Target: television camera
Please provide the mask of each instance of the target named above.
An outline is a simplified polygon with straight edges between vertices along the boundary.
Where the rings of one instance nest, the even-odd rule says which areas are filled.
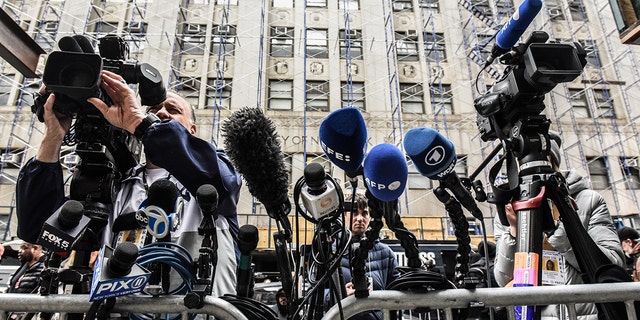
[[[98,40],[99,56],[95,51],[90,41],[82,35],[61,38],[58,44],[61,50],[50,54],[43,72],[44,94],[37,94],[32,110],[43,123],[43,106],[50,93],[55,93],[56,99],[53,109],[56,113],[77,119],[65,138],[64,145],[76,145],[75,151],[81,160],[71,182],[70,198],[80,201],[91,200],[92,202],[111,203],[121,177],[128,170],[138,164],[141,151],[141,143],[133,135],[122,129],[112,126],[95,107],[86,101],[88,97],[96,97],[110,105],[110,98],[100,87],[102,70],[107,70],[121,75],[127,83],[137,84],[142,104],[151,106],[166,100],[166,91],[160,74],[157,69],[146,63],[128,60],[129,52],[128,44],[123,38],[113,35],[108,35]]]
[[[483,141],[489,141],[506,138],[517,122],[532,116],[538,116],[544,109],[544,96],[554,88],[559,83],[572,81],[581,74],[586,62],[586,51],[577,43],[545,43],[549,38],[548,34],[542,31],[534,31],[525,42],[515,47],[509,52],[500,57],[500,61],[507,66],[503,75],[488,91],[473,102],[478,115],[477,123]]]

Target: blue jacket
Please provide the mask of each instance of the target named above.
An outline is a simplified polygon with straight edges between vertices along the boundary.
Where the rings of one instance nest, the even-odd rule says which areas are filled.
[[[373,290],[385,290],[387,285],[392,281],[399,277],[400,273],[396,270],[397,264],[393,250],[387,245],[377,240],[376,240],[373,247],[369,252],[366,264],[366,274],[373,279]],[[341,260],[341,267],[345,283],[351,282],[352,278],[350,271],[350,250],[347,251]]]
[[[389,283],[399,277],[400,273],[396,270],[397,264],[393,250],[388,245],[376,240],[372,249],[369,251],[366,263],[366,275],[372,279],[373,285],[373,290],[385,290]],[[351,282],[352,278],[350,268],[350,248],[341,259],[341,269],[345,283]],[[382,319],[382,313],[378,311],[363,313],[359,314],[349,319],[356,319],[360,320],[371,319]]]

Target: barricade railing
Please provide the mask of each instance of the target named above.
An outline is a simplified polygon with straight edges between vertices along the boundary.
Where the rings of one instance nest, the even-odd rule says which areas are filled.
[[[183,320],[188,319],[188,314],[204,314],[213,315],[215,319],[234,320],[248,320],[233,304],[219,298],[205,297],[204,306],[199,309],[189,309],[184,304],[184,296],[161,296],[155,297],[149,296],[135,295],[118,297],[112,311],[118,313],[175,314],[181,314]],[[0,320],[6,320],[7,316],[5,312],[43,312],[60,313],[60,319],[65,319],[66,313],[86,313],[91,305],[88,295],[53,295],[43,296],[31,294],[0,293]]]
[[[389,290],[371,291],[369,297],[357,299],[353,295],[341,300],[342,314],[345,320],[354,315],[365,311],[382,310],[385,319],[389,319],[391,310],[411,310],[422,308],[439,309],[443,310],[444,319],[453,319],[454,309],[462,309],[474,306],[491,307],[507,307],[509,319],[515,319],[514,307],[524,305],[546,305],[563,304],[567,306],[570,319],[577,319],[575,311],[575,303],[625,302],[628,319],[637,319],[636,312],[633,302],[640,299],[640,282],[621,283],[589,284],[558,286],[521,287],[509,288],[481,288],[473,290],[461,289],[438,290],[426,293],[417,293]],[[336,303],[325,315],[322,319],[341,319],[340,309]]]

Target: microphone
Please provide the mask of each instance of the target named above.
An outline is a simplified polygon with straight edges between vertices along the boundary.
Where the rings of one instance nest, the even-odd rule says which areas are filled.
[[[252,257],[251,255],[252,251],[256,249],[259,241],[259,233],[257,228],[252,225],[244,225],[240,227],[238,235],[238,245],[240,253],[240,261],[238,267],[237,295],[243,297],[251,298],[253,295],[253,285],[254,281],[253,276]]]
[[[239,173],[243,175],[250,193],[264,205],[271,218],[279,218],[285,216],[289,213],[291,206],[288,195],[289,181],[289,176],[273,122],[265,116],[259,108],[246,107],[236,111],[223,123],[222,128],[226,151]],[[282,219],[287,224],[289,219]]]
[[[347,107],[336,110],[329,114],[322,122],[319,129],[319,139],[321,147],[328,158],[332,163],[344,171],[351,179],[361,173],[363,159],[364,159],[367,147],[367,131],[363,116],[358,108],[352,107]]]
[[[289,182],[289,174],[285,165],[284,158],[273,122],[265,116],[260,108],[245,107],[232,113],[230,117],[222,124],[223,137],[225,141],[225,148],[229,157],[237,170],[243,177],[251,194],[263,204],[269,216],[276,220],[280,230],[273,235],[277,256],[279,260],[277,265],[280,273],[282,285],[290,298],[293,285],[290,266],[291,260],[285,243],[291,243],[293,233],[290,221],[287,217],[291,209],[291,203],[288,196]]]
[[[324,166],[318,163],[309,163],[304,170],[304,175],[305,183],[302,187],[300,193],[304,206],[316,221],[331,213],[335,212],[339,207],[340,201],[339,196],[334,185],[325,179],[326,174],[324,168]]]
[[[144,212],[148,219],[147,229],[150,234],[160,241],[170,241],[170,232],[176,230],[180,224],[183,204],[178,190],[174,183],[167,179],[159,179],[149,186],[147,199],[140,206],[144,208]]]
[[[491,51],[491,55],[487,59],[484,66],[485,67],[491,64],[494,60],[494,59],[507,52],[514,46],[538,13],[542,6],[542,0],[525,0],[516,10],[509,20],[497,33],[495,43]]]
[[[217,217],[218,194],[217,190],[213,185],[209,184],[204,184],[197,189],[196,194],[196,198],[198,202],[200,208],[204,216],[211,216],[215,218]]]
[[[482,220],[483,216],[475,201],[467,188],[463,186],[454,169],[457,159],[453,143],[447,139],[434,129],[426,128],[414,128],[408,131],[405,136],[404,143],[405,150],[407,154],[412,160],[417,170],[423,175],[432,180],[439,180],[442,186],[450,190],[458,201],[477,219]]]
[[[405,189],[408,177],[408,167],[404,155],[400,149],[391,144],[383,143],[373,147],[364,160],[364,179],[372,195],[376,198],[382,201],[392,201],[398,199]]]
[[[116,246],[115,250],[106,245],[103,246],[96,261],[92,279],[89,299],[90,301],[101,300],[141,292],[144,288],[149,280],[150,275],[149,271],[135,263],[138,257],[138,247],[134,244],[127,241]]]
[[[83,215],[84,207],[81,202],[74,200],[68,200],[45,221],[38,238],[37,243],[54,252],[68,252],[72,250],[76,242],[81,239],[91,219]]]

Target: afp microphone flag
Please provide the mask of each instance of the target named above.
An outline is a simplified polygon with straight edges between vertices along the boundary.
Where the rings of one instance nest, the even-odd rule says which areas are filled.
[[[404,156],[401,150],[392,144],[385,143],[374,146],[366,157],[363,164],[365,182],[373,196],[382,201],[392,201],[398,199],[405,189],[408,176],[408,167]]]
[[[322,122],[319,129],[319,138],[321,146],[325,154],[332,163],[346,172],[349,176],[353,176],[360,168],[366,152],[367,142],[367,132],[364,119],[359,109],[352,107],[346,107],[334,111],[327,116]]]

